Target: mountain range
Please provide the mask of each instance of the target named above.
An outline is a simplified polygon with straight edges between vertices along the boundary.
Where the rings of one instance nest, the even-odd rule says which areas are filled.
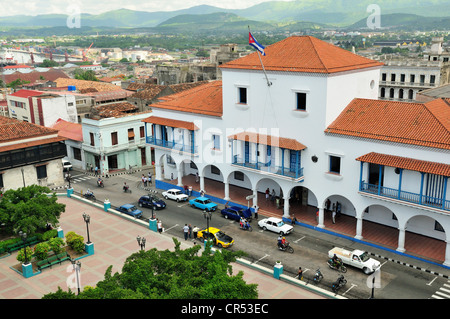
[[[450,2],[446,0],[427,0],[423,1],[401,0],[392,1],[388,0],[297,0],[295,1],[274,1],[266,2],[244,9],[223,9],[215,6],[201,5],[182,10],[150,12],[120,9],[97,14],[82,13],[80,17],[81,26],[95,28],[155,28],[155,30],[176,31],[185,27],[189,30],[214,28],[219,29],[226,26],[231,28],[245,26],[251,22],[252,26],[257,25],[265,30],[295,25],[302,21],[301,26],[313,28],[328,26],[333,27],[343,27],[364,28],[368,17],[372,12],[369,6],[374,4],[378,6],[383,27],[408,26],[412,27],[424,24],[430,28],[443,27],[448,27],[450,23]],[[68,15],[62,14],[44,14],[33,16],[23,15],[0,17],[0,27],[12,28],[47,27],[66,27]]]

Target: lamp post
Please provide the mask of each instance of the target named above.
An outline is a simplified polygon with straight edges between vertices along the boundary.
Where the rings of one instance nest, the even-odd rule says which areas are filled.
[[[88,239],[87,244],[88,244],[92,243],[90,242],[89,229],[89,227],[88,226],[90,222],[90,216],[85,213],[83,213],[83,218],[85,222],[87,227],[87,231]]]
[[[80,294],[80,278],[79,278],[81,266],[81,262],[80,261],[72,260],[73,269],[76,271],[77,286],[78,294]]]
[[[210,211],[206,212],[204,209],[203,213],[204,217],[207,221],[207,231],[209,234],[209,221],[211,220],[212,216],[212,212]]]
[[[144,250],[145,248],[146,239],[143,236],[142,238],[138,235],[136,239],[137,239],[138,245],[139,245],[141,250]]]
[[[24,263],[25,265],[28,264],[27,251],[27,244],[26,246],[27,238],[27,234],[21,231],[19,231],[19,234],[21,238],[25,245],[24,247],[25,261]]]

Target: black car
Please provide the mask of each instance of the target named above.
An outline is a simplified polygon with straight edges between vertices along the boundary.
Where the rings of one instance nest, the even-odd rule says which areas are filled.
[[[156,210],[165,208],[166,207],[166,203],[162,200],[157,197],[158,196],[153,195],[149,194],[151,195],[145,195],[140,198],[138,202],[139,207],[143,207],[152,208]]]

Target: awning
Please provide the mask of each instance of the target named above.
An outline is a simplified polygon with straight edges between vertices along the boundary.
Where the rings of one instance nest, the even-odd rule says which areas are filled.
[[[171,119],[153,116],[151,116],[141,121],[143,122],[156,124],[161,125],[178,128],[182,128],[187,129],[192,131],[195,130],[199,130],[199,129],[193,122],[189,122],[185,121]]]
[[[133,137],[134,139],[135,133],[134,135],[134,130],[130,131],[128,131],[128,136],[129,138]]]
[[[243,132],[228,136],[228,139],[240,140],[241,141],[246,141],[259,144],[268,145],[281,148],[293,150],[302,150],[307,147],[302,144],[294,139],[268,135],[251,132]]]
[[[358,161],[370,163],[403,169],[444,176],[450,177],[450,165],[448,164],[434,162],[415,159],[397,156],[383,154],[372,152],[355,159]]]

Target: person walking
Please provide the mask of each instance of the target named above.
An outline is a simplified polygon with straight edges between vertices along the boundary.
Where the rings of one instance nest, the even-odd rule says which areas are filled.
[[[299,280],[303,280],[303,271],[301,267],[299,267],[297,276]]]
[[[187,240],[189,231],[189,227],[186,223],[185,226],[183,228],[184,236],[185,240]]]
[[[148,179],[149,187],[152,183],[152,175],[150,171],[148,174]]]
[[[193,232],[194,239],[198,238],[197,237],[197,234],[199,230],[199,228],[198,227],[194,225]]]
[[[162,224],[162,223],[158,218],[157,220],[157,228],[159,233],[161,234],[163,229]]]
[[[192,228],[191,224],[189,224],[188,229],[188,236],[191,240],[192,236]]]
[[[266,201],[269,200],[270,191],[268,187],[265,192],[265,195]]]
[[[258,216],[259,206],[255,205],[254,208],[254,218],[257,219],[258,219]]]
[[[142,174],[141,179],[142,183],[144,186],[145,188],[144,180],[145,182],[145,178],[144,174]]]

